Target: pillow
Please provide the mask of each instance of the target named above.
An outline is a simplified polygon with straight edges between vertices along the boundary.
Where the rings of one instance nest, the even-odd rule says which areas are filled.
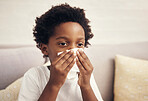
[[[148,101],[148,61],[140,59],[133,58],[120,55],[116,55],[115,60],[115,73],[114,90],[114,101]]]
[[[15,81],[11,84],[5,89],[4,90],[0,90],[0,101],[17,101],[20,88],[22,80],[22,77],[20,78],[19,79]]]

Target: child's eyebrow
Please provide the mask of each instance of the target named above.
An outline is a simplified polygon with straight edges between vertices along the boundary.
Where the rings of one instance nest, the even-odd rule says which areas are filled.
[[[67,39],[69,38],[62,36],[61,37],[57,37],[56,40],[61,39],[69,40]],[[78,38],[78,40],[86,40],[83,38]]]
[[[60,37],[56,38],[56,40],[60,39],[64,39],[68,40],[68,38],[64,37]]]
[[[78,40],[86,40],[83,38],[78,38]]]

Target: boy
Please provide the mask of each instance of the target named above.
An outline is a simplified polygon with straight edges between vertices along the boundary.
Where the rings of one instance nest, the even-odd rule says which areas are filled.
[[[93,67],[91,63],[86,55],[83,50],[83,49],[89,45],[89,44],[88,40],[92,38],[94,36],[91,32],[90,26],[88,25],[89,21],[85,16],[84,10],[79,8],[69,6],[68,4],[62,4],[60,5],[52,7],[49,11],[48,11],[40,17],[36,19],[36,25],[33,32],[37,46],[42,52],[44,55],[44,57],[48,57],[50,61],[51,65],[50,66],[46,65],[33,68],[26,72],[23,79],[22,85],[19,96],[19,101],[56,101],[103,101],[94,79],[93,74],[92,76]],[[68,74],[72,69],[75,63],[79,69],[79,71],[76,76],[74,76],[71,78],[67,78]],[[75,55],[73,49],[75,49],[76,48],[78,49],[76,54]],[[59,52],[64,52],[62,53],[58,55]]]

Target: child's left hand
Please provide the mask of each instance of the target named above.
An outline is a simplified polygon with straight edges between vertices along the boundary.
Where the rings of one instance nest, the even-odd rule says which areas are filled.
[[[80,71],[79,76],[78,83],[80,87],[85,88],[89,87],[90,85],[90,80],[91,74],[93,70],[93,67],[90,61],[84,52],[80,49],[77,51],[77,56],[78,58],[76,60],[77,65]]]

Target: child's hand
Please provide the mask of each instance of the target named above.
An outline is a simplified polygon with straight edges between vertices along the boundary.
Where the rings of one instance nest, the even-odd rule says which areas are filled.
[[[75,57],[77,56],[74,56],[74,52],[72,51],[68,51],[70,52],[64,52],[57,57],[54,61],[52,61],[50,69],[50,75],[49,84],[59,88],[61,88],[61,87],[64,83],[66,79],[68,73],[74,64],[75,62]]]
[[[76,60],[77,65],[80,71],[79,75],[79,79],[78,82],[79,86],[85,88],[86,86],[86,88],[90,86],[90,80],[91,74],[93,70],[93,67],[91,63],[86,55],[83,51],[79,49],[77,52],[77,56],[78,58]]]

